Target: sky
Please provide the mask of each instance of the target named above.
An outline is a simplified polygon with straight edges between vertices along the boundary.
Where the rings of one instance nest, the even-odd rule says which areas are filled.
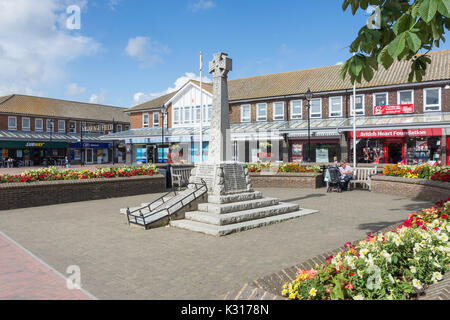
[[[0,0],[0,96],[16,93],[111,105],[127,108],[178,89],[189,79],[199,79],[199,52],[203,52],[203,80],[212,81],[207,69],[208,63],[216,52],[226,52],[233,61],[233,69],[229,74],[229,79],[243,78],[272,73],[327,66],[341,63],[350,57],[349,46],[369,17],[368,13],[360,12],[354,17],[350,11],[342,12],[342,0],[173,0],[169,1],[153,0]],[[449,43],[443,45],[440,49],[450,49]]]

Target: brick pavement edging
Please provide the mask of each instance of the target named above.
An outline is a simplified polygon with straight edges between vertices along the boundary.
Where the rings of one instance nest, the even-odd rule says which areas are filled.
[[[262,172],[260,173],[250,173],[251,181],[252,185],[256,188],[275,186],[279,188],[308,188],[315,189],[323,187],[323,173],[282,173]]]
[[[166,191],[166,178],[162,175],[159,174],[151,176],[141,176],[117,178],[104,178],[80,180],[68,180],[46,181],[27,183],[12,183],[0,184],[0,210],[6,210],[57,204],[84,201],[104,199],[118,197],[122,197],[152,193],[160,193]]]
[[[388,194],[401,196],[419,200],[432,201],[439,201],[443,199],[447,199],[450,195],[450,183],[430,180],[426,179],[418,179],[389,176],[372,176],[371,181],[372,192]]]
[[[323,253],[294,266],[287,268],[275,273],[257,279],[237,289],[231,291],[223,296],[223,300],[289,300],[281,295],[284,283],[291,282],[296,279],[298,269],[309,270],[313,268],[317,265],[323,264],[327,262],[326,258],[330,256],[347,250],[343,245],[342,247]],[[446,273],[440,282],[425,287],[425,291],[423,295],[416,298],[423,300],[450,300],[450,273]],[[381,234],[397,228],[398,224],[394,224],[378,231],[373,234]],[[358,244],[362,239],[352,242],[352,246]]]

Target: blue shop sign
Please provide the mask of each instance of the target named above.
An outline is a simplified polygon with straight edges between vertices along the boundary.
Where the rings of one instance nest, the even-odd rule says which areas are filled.
[[[75,149],[84,148],[103,149],[107,149],[112,148],[113,143],[97,143],[87,142],[83,142],[83,147],[82,147],[80,142],[76,142],[78,143],[74,143],[70,144],[70,147]]]

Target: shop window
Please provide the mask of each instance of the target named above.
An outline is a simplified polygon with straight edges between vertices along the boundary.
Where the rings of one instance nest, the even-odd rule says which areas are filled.
[[[143,128],[148,128],[149,126],[149,115],[148,113],[144,113],[143,116],[143,122],[142,124]]]
[[[17,130],[17,118],[15,117],[8,117],[8,129],[11,130]]]
[[[440,111],[441,109],[441,89],[439,88],[431,88],[429,89],[424,89],[424,111]]]
[[[249,105],[242,105],[240,110],[241,112],[241,122],[251,122],[251,106]]]
[[[153,115],[153,127],[159,127],[159,113],[157,112],[155,112],[151,115]]]
[[[66,129],[65,131],[65,121],[63,120],[58,120],[58,132],[63,133],[65,133]]]
[[[276,102],[274,103],[273,104],[273,120],[284,120],[284,102]]]
[[[30,131],[30,118],[22,118],[22,130],[25,131]]]
[[[409,90],[405,91],[399,91],[398,94],[398,103],[402,105],[405,104],[413,104],[413,90]]]
[[[364,95],[356,95],[355,107],[354,108],[356,112],[357,115],[364,115]],[[351,103],[351,117],[353,114],[353,94],[350,99]]]
[[[384,143],[382,139],[362,139],[358,140],[357,139],[356,152],[357,163],[384,163]],[[350,145],[350,161],[353,161],[353,141]]]
[[[302,100],[293,100],[295,101],[291,101],[291,118],[292,120],[297,119],[302,119]]]
[[[76,122],[71,122],[73,121],[69,122],[69,132],[72,133],[76,133]]]
[[[257,121],[267,121],[267,104],[265,103],[259,103],[261,104],[257,104]]]
[[[313,118],[321,118],[322,116],[322,99],[320,98],[316,98],[318,99],[312,99],[310,103],[310,117]]]
[[[43,131],[43,119],[35,119],[35,131]]]
[[[386,93],[376,93],[373,95],[373,99],[374,103],[373,106],[384,106],[388,105],[388,94]]]
[[[424,137],[422,138],[409,138],[407,141],[406,164],[411,165],[425,163],[429,161],[435,161],[438,163],[442,162],[441,155],[441,137],[430,137],[426,138]]]
[[[342,97],[332,97],[329,99],[330,117],[342,117]]]

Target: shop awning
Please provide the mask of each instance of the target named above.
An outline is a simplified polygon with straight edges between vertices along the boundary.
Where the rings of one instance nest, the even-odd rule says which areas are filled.
[[[66,142],[41,142],[19,141],[0,141],[0,148],[9,149],[30,149],[34,148],[39,149],[50,149],[67,148],[68,143]]]
[[[49,132],[38,132],[18,131],[14,131],[0,130],[0,142],[11,141],[25,141],[29,142],[38,141],[42,142],[43,141],[61,142],[70,143],[79,142],[81,139],[81,135],[72,133],[63,133],[55,132],[50,134]],[[97,142],[104,141],[100,139],[101,135],[95,134],[83,134],[83,141]]]

